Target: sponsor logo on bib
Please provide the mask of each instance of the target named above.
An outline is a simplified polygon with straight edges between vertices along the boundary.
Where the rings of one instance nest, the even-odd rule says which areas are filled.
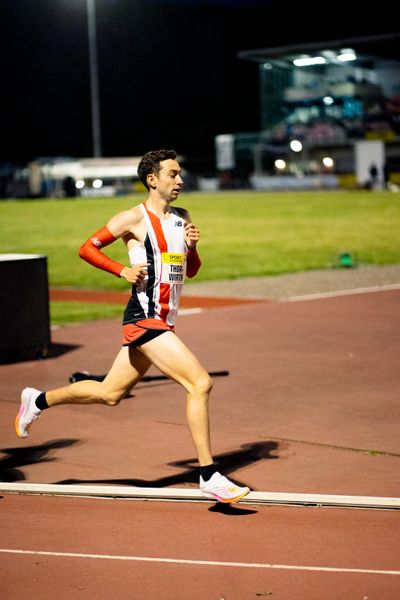
[[[162,252],[162,270],[161,279],[162,283],[177,284],[183,284],[185,275],[185,255],[180,253],[174,253]]]

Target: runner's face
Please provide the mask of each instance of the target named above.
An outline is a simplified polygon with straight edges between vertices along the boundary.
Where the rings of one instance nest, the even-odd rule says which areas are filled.
[[[178,197],[183,185],[183,181],[181,177],[181,169],[178,162],[172,159],[168,159],[160,162],[160,170],[158,175],[153,175],[158,193],[167,201],[173,201]]]

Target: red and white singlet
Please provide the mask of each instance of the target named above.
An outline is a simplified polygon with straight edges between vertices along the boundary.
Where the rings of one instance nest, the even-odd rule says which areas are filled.
[[[144,204],[138,205],[143,213],[147,228],[147,234],[143,245],[136,246],[129,250],[129,256],[132,266],[139,263],[149,263],[148,270],[148,275],[139,286],[132,286],[132,294],[124,313],[123,324],[134,323],[141,320],[153,318],[163,320],[170,326],[174,325],[178,310],[180,296],[185,278],[188,252],[184,237],[184,227],[185,223],[183,217],[172,207],[169,219],[161,220],[153,213],[147,210]]]

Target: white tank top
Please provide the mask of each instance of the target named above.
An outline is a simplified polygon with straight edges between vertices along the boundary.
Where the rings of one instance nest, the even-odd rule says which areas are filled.
[[[124,324],[148,318],[157,318],[166,321],[168,325],[174,325],[178,310],[180,296],[186,273],[187,247],[184,238],[184,218],[172,207],[169,219],[161,220],[141,203],[140,207],[143,213],[147,229],[146,237],[143,245],[136,246],[129,250],[129,256],[132,266],[139,263],[150,263],[148,267],[148,275],[139,286],[132,286],[132,295],[124,314]]]

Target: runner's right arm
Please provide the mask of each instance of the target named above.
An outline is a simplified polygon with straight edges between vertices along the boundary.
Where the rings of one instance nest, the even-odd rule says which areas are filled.
[[[96,232],[87,240],[81,245],[79,252],[79,257],[96,267],[114,274],[118,277],[120,277],[124,266],[106,256],[101,250],[104,247],[112,243],[117,239],[111,233],[106,226],[105,226]]]
[[[124,211],[111,219],[108,224],[97,231],[80,247],[79,256],[90,264],[105,271],[109,272],[118,277],[122,277],[131,283],[135,284],[139,284],[147,274],[146,268],[147,263],[139,264],[132,267],[127,267],[113,260],[104,254],[101,250],[104,247],[111,244],[117,239],[131,232],[130,231],[134,215],[134,211]]]

